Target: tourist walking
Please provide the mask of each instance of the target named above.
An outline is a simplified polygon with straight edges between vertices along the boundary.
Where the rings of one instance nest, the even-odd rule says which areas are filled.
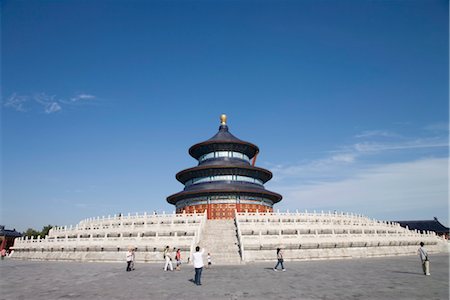
[[[418,253],[422,263],[422,267],[424,275],[430,275],[430,272],[429,259],[427,251],[424,247],[424,243],[422,241],[420,244],[420,248],[418,249]]]
[[[207,255],[207,268],[210,268],[212,264],[211,256],[209,252]]]
[[[193,263],[195,270],[195,274],[194,283],[197,285],[201,285],[201,278],[202,270],[204,265],[203,260],[203,256],[204,250],[203,248],[201,252],[199,246],[196,247],[196,251],[193,255]]]
[[[286,269],[285,269],[283,264],[284,260],[283,255],[283,251],[279,248],[277,248],[277,258],[278,262],[277,263],[273,269],[274,271],[278,271],[278,266],[280,265],[282,269],[282,271],[286,271]]]
[[[181,268],[181,253],[180,249],[177,249],[175,257],[176,261],[176,269],[178,272]]]
[[[132,249],[133,248],[129,247],[127,252],[126,255],[127,268],[126,269],[127,272],[131,271],[131,264],[133,260],[133,256]]]
[[[131,270],[135,270],[135,255],[136,249],[134,246],[132,249],[132,259],[131,264],[130,266]]]
[[[170,250],[169,246],[166,246],[163,257],[164,257],[165,261],[164,271],[168,271],[168,266],[172,272],[173,270],[172,259],[171,257]]]

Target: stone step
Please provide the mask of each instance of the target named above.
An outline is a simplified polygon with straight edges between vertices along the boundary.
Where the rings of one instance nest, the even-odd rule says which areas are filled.
[[[207,253],[211,253],[212,263],[215,264],[221,264],[225,265],[230,264],[241,264],[241,258],[239,252],[239,248],[237,236],[236,227],[234,220],[207,220],[204,229],[200,238],[200,245],[205,248],[206,252],[204,257],[206,263],[206,257]]]

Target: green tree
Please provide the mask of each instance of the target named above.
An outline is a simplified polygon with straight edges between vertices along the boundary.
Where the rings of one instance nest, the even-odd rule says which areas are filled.
[[[54,227],[54,226],[49,224],[49,225],[43,227],[43,228],[40,234],[43,239],[46,235],[48,235],[49,232],[52,227]]]
[[[40,233],[40,232],[34,229],[30,228],[29,228],[24,232],[24,236],[29,237],[34,237],[36,238]]]
[[[35,238],[40,235],[43,239],[49,232],[51,228],[55,227],[54,225],[50,225],[50,224],[48,225],[43,227],[41,231],[38,231],[32,228],[28,228],[23,234],[28,237],[35,237]]]

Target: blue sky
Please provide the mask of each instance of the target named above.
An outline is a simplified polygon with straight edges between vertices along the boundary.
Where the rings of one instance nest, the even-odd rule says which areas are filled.
[[[118,213],[174,210],[164,199],[184,187],[175,179],[176,172],[197,164],[186,152],[191,145],[209,138],[217,132],[220,113],[228,114],[230,131],[239,138],[256,144],[262,149],[256,164],[272,171],[275,177],[265,186],[285,197],[275,208],[282,210],[334,210],[357,213],[384,220],[430,219],[435,216],[448,226],[448,102],[449,38],[448,1],[1,1],[2,78],[1,129],[2,147],[1,224],[21,230],[31,227],[38,229],[47,224],[71,225],[85,218]]]

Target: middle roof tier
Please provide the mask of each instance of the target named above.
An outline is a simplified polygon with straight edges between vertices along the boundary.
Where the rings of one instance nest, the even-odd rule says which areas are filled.
[[[264,183],[268,181],[272,178],[272,173],[265,169],[248,165],[212,165],[204,166],[200,165],[195,167],[183,170],[176,174],[176,179],[183,184],[192,179],[201,177],[205,177],[221,175],[234,175],[245,176],[261,180]]]

